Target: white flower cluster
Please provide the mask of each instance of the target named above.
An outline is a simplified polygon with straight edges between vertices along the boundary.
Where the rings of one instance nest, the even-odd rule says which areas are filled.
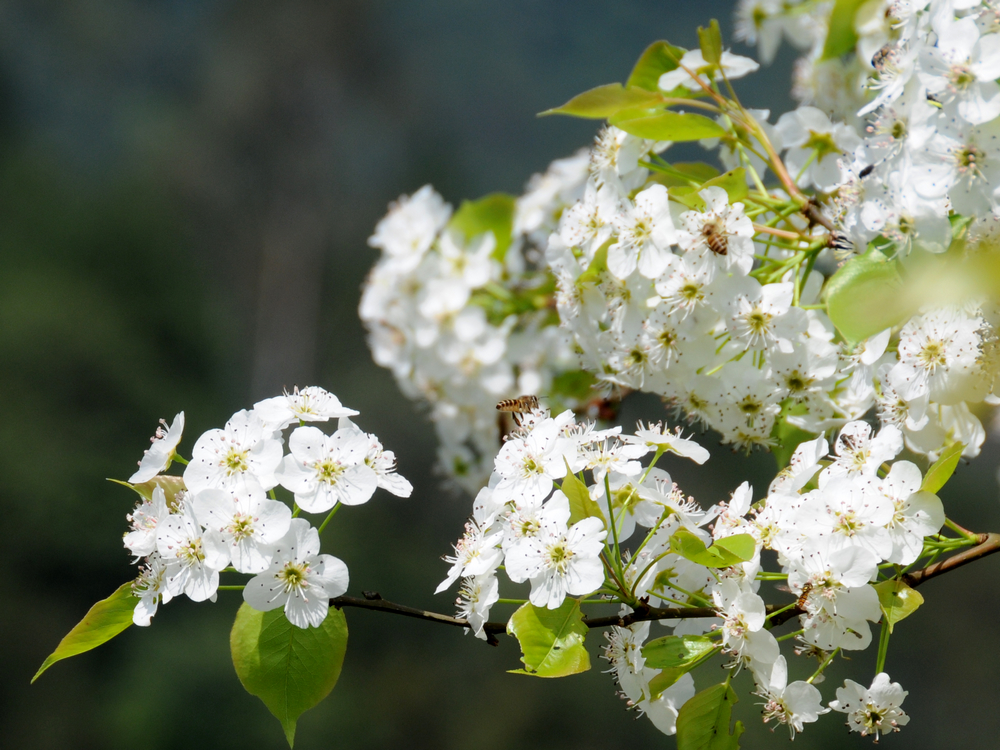
[[[374,436],[363,432],[348,419],[358,412],[344,407],[334,395],[315,386],[259,402],[252,410],[236,412],[222,429],[212,429],[198,437],[182,477],[163,474],[176,457],[184,423],[182,412],[165,431],[159,428],[130,483],[145,498],[127,518],[132,529],[124,535],[124,546],[137,558],[145,558],[132,592],[139,598],[133,617],[134,624],[148,626],[159,605],[183,593],[195,601],[216,600],[220,572],[230,567],[235,572],[254,575],[243,590],[247,604],[265,612],[282,606],[289,621],[300,628],[319,625],[327,615],[330,599],[346,592],[349,570],[339,558],[320,553],[319,532],[304,519],[294,517],[288,505],[275,499],[273,490],[279,485],[293,492],[297,508],[313,513],[332,511],[338,504],[355,505],[367,502],[379,486],[398,496],[408,497],[413,489],[395,470],[395,457]],[[295,423],[323,422],[339,418],[339,428],[330,437],[314,426],[298,426],[289,434],[289,453],[284,455],[282,431]]]
[[[738,9],[742,38],[759,44],[763,56],[770,57],[783,31],[794,43],[809,42],[808,65],[816,70],[850,66],[850,76],[823,76],[805,99],[807,105],[781,119],[793,116],[800,121],[800,154],[785,157],[800,184],[833,194],[838,231],[861,253],[872,247],[905,263],[920,253],[945,253],[970,221],[968,241],[995,247],[996,224],[1000,211],[1000,83],[1000,29],[994,3],[951,0],[864,3],[853,16],[856,54],[847,62],[824,59],[831,4],[772,3],[749,0]],[[1000,370],[997,352],[1000,311],[995,300],[969,300],[959,308],[926,309],[905,324],[890,343],[888,331],[877,342],[877,350],[891,352],[885,358],[863,346],[854,356],[880,361],[864,373],[873,384],[882,423],[899,425],[911,450],[935,456],[947,442],[963,441],[967,458],[977,455],[986,433],[974,412],[976,404],[1000,402],[994,390]],[[829,180],[810,179],[810,171],[825,161],[830,163]],[[856,125],[865,135],[859,139],[850,124],[833,125],[818,108]],[[858,100],[864,81],[872,96]],[[802,172],[803,154],[813,162]],[[862,383],[856,376],[851,385],[856,390]],[[794,145],[785,132],[784,147]],[[853,100],[849,109],[838,105]],[[845,135],[833,137],[839,127]]]
[[[823,311],[801,308],[817,301],[822,279],[815,271],[804,284],[788,279],[765,284],[750,275],[755,261],[754,227],[741,202],[731,203],[723,187],[710,186],[697,193],[704,205],[698,211],[669,199],[667,188],[657,183],[631,194],[646,182],[647,169],[635,167],[638,154],[648,153],[653,145],[609,127],[599,138],[593,152],[593,168],[584,199],[562,214],[559,230],[550,236],[546,257],[558,282],[557,303],[562,323],[570,329],[582,354],[584,368],[614,385],[657,393],[677,405],[690,419],[718,430],[726,441],[742,447],[770,445],[775,421],[786,398],[815,418],[855,418],[866,411],[852,403],[847,411],[832,398],[849,364],[839,358],[832,325]]]
[[[908,719],[898,707],[906,693],[880,673],[870,694],[851,680],[826,709],[812,680],[787,683],[787,663],[767,623],[767,608],[759,593],[762,549],[777,551],[781,575],[799,599],[802,651],[814,654],[867,648],[872,642],[869,623],[881,619],[878,595],[872,585],[883,562],[907,566],[919,558],[925,537],[938,533],[945,520],[941,500],[921,490],[922,472],[911,462],[894,460],[904,444],[900,430],[889,425],[874,436],[867,422],[851,422],[842,429],[830,457],[824,437],[799,445],[788,470],[775,479],[764,502],[752,505],[752,488],[745,482],[727,502],[706,510],[684,495],[655,461],[667,451],[704,463],[709,452],[658,425],[640,429],[632,436],[577,423],[569,411],[554,417],[536,411],[499,451],[489,485],[476,497],[473,517],[448,560],[453,565],[438,592],[464,578],[458,608],[478,636],[500,594],[497,572],[502,564],[511,582],[531,582],[530,604],[557,609],[567,597],[614,596],[615,587],[629,586],[631,599],[649,606],[711,606],[717,617],[663,621],[677,636],[716,632],[708,651],[728,654],[734,666],[749,667],[765,702],[764,719],[788,725],[793,735],[831,709],[848,712],[851,729],[877,735],[901,727]],[[641,622],[611,630],[605,652],[624,697],[666,734],[673,734],[678,710],[695,692],[690,675],[658,688],[660,670],[649,667],[641,652],[651,625]],[[680,534],[705,547],[738,534],[750,535],[751,559],[725,568],[709,568],[685,556],[675,546]],[[621,556],[623,567],[616,581],[614,558],[640,525],[649,531],[633,553]],[[580,478],[586,470],[594,480],[582,497],[566,483],[586,486]],[[653,463],[644,468],[639,459],[655,451]]]
[[[440,467],[467,490],[474,493],[486,482],[501,433],[494,405],[500,398],[518,393],[548,393],[554,376],[576,366],[566,335],[556,325],[548,306],[547,275],[536,267],[541,256],[535,245],[550,233],[562,208],[580,196],[586,175],[587,153],[554,162],[544,175],[535,175],[513,208],[512,227],[504,237],[504,229],[485,230],[470,237],[452,223],[452,209],[429,185],[398,200],[379,223],[368,244],[383,251],[366,284],[358,312],[369,331],[369,341],[376,363],[391,370],[405,395],[427,402],[438,434]]]

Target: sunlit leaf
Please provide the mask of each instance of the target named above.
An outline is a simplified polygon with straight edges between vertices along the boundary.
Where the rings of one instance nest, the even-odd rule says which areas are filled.
[[[935,494],[946,484],[956,469],[965,447],[964,443],[953,443],[942,451],[937,461],[930,467],[925,475],[921,486],[921,490]]]
[[[132,618],[134,609],[139,601],[131,592],[132,582],[124,583],[109,597],[94,604],[84,617],[60,642],[52,654],[47,657],[32,679],[32,683],[53,664],[61,660],[90,650],[110,640],[133,624]]]
[[[668,111],[650,116],[628,119],[611,118],[611,122],[620,129],[638,137],[658,141],[668,141],[679,142],[721,137],[726,133],[723,127],[710,118],[697,114],[672,112]]]
[[[527,603],[518,609],[508,623],[507,632],[517,638],[523,654],[522,659],[526,668],[510,672],[550,678],[563,677],[589,670],[590,666],[589,656],[583,643],[588,629],[583,622],[583,617],[578,600],[567,598],[559,608],[552,610]]]
[[[828,316],[845,339],[852,343],[856,343],[895,325],[908,316],[901,292],[902,284],[896,263],[887,259],[876,249],[850,260],[830,278],[825,291]]]
[[[746,173],[744,167],[738,167],[714,178],[705,182],[700,189],[716,186],[722,188],[726,191],[730,204],[736,203],[746,198],[749,192],[746,180]]]
[[[571,472],[567,465],[567,473],[561,484],[561,489],[568,499],[570,508],[570,517],[567,524],[572,525],[579,521],[589,517],[598,517],[607,525],[606,519],[600,507],[591,497],[585,484]]]
[[[912,614],[924,601],[921,594],[901,580],[891,579],[873,585],[878,595],[881,608],[891,633],[895,624]]]
[[[755,551],[755,543],[752,536],[746,534],[734,535],[718,541],[707,549],[701,539],[685,528],[680,528],[670,538],[671,550],[685,558],[706,567],[721,568],[728,567],[752,559]]]
[[[321,626],[302,629],[291,624],[285,617],[282,608],[262,613],[244,603],[238,611],[230,637],[232,659],[239,679],[248,692],[260,698],[282,725],[289,745],[293,745],[297,720],[302,713],[318,704],[333,689],[340,675],[348,638],[346,619],[339,609],[331,608]]]
[[[635,65],[627,81],[627,87],[635,87],[658,92],[659,90],[658,82],[663,73],[677,69],[679,61],[687,51],[661,40],[653,43],[644,51]]]
[[[515,197],[504,193],[493,193],[474,201],[463,201],[449,223],[449,228],[460,233],[468,240],[488,231],[492,232],[497,242],[492,256],[499,261],[503,260],[510,245],[515,204]]]
[[[646,661],[647,666],[660,669],[669,668],[690,668],[716,649],[719,645],[717,640],[701,635],[685,635],[681,636],[671,635],[656,639],[645,644],[642,648],[642,654]]]
[[[830,16],[827,34],[821,60],[836,58],[853,50],[858,40],[855,24],[855,19],[858,9],[868,0],[836,0]]]
[[[611,83],[591,89],[576,96],[561,106],[541,112],[540,116],[560,114],[593,119],[606,119],[623,110],[652,107],[662,102],[662,96],[653,89],[624,87],[619,83]]]
[[[700,47],[703,57],[707,63],[716,65],[720,62],[723,46],[719,23],[716,19],[712,19],[708,28],[698,27],[697,31],[699,40]]]
[[[739,700],[732,687],[723,683],[709,687],[691,698],[680,709],[677,720],[677,750],[738,750],[740,737],[744,730],[743,724],[737,720],[733,733],[730,733],[730,726],[732,707]]]

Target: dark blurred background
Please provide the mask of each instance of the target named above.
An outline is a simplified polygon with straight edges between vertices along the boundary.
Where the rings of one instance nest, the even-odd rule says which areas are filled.
[[[284,747],[280,725],[239,684],[228,657],[228,631],[240,597],[224,591],[215,605],[178,601],[161,610],[150,629],[131,628],[108,645],[57,665],[31,688],[27,682],[43,659],[92,604],[135,574],[120,540],[134,496],[104,479],[129,476],[159,418],[187,411],[186,452],[200,432],[286,386],[320,384],[360,411],[359,424],[379,435],[417,489],[406,502],[380,492],[372,502],[337,515],[323,548],[348,562],[354,595],[366,588],[394,600],[450,612],[453,594],[431,596],[447,569],[442,561],[471,507],[433,475],[433,433],[420,410],[400,395],[389,374],[372,365],[356,313],[360,285],[376,254],[364,243],[389,201],[430,181],[452,202],[497,190],[518,192],[531,174],[590,141],[596,124],[534,115],[593,85],[624,79],[645,45],[659,38],[694,47],[696,26],[718,16],[730,36],[731,2],[411,2],[111,1],[24,0],[0,2],[0,486],[4,536],[0,557],[0,744],[4,748]],[[348,609],[351,640],[341,680],[331,697],[300,720],[297,748],[673,747],[647,720],[633,720],[596,658],[602,635],[590,635],[594,670],[560,682],[505,674],[519,665],[516,642],[505,637],[496,650],[443,627]],[[906,748],[977,746],[1000,733],[997,583],[998,556],[926,585],[927,604],[894,635],[887,669],[910,690],[911,725],[887,743]],[[994,443],[944,491],[953,518],[977,530],[1000,530],[995,470],[998,445]],[[716,447],[710,472],[669,465],[684,488],[707,504],[722,499],[746,476],[762,491],[772,465],[769,456],[735,457]],[[786,111],[791,58],[788,50],[773,67],[742,83],[746,103]],[[867,747],[868,740],[848,741],[838,716],[798,738],[797,748]],[[746,696],[737,711],[748,726],[745,748],[786,741],[782,727],[772,739]],[[824,697],[848,674],[867,683],[874,669],[874,648],[831,670]],[[627,402],[623,419],[660,416],[657,400]]]

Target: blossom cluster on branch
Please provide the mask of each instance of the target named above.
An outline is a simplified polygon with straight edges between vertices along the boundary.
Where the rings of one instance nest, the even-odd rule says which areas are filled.
[[[358,428],[335,396],[315,386],[264,401],[197,439],[188,462],[177,454],[184,414],[160,431],[128,484],[141,495],[123,542],[142,565],[138,579],[98,604],[41,667],[93,647],[132,623],[148,625],[158,606],[181,594],[200,602],[231,588],[245,598],[230,639],[241,682],[279,717],[291,744],[298,715],[325,697],[338,677],[348,636],[342,608],[362,607],[462,628],[491,644],[505,630],[520,643],[524,674],[562,678],[590,668],[587,632],[607,626],[604,654],[625,700],[685,748],[738,748],[743,725],[730,726],[737,672],[751,672],[764,721],[786,725],[792,738],[826,713],[843,713],[850,730],[877,738],[910,722],[901,705],[907,692],[884,671],[892,629],[924,603],[917,585],[1000,550],[1000,535],[971,533],[948,518],[939,494],[962,458],[976,458],[986,437],[982,419],[1000,399],[1000,19],[993,3],[970,0],[742,1],[736,31],[769,61],[783,35],[805,49],[792,90],[801,106],[780,116],[743,106],[731,82],[759,71],[757,62],[724,49],[718,22],[698,30],[698,50],[657,41],[643,52],[626,82],[598,86],[545,113],[604,120],[591,148],[553,163],[519,198],[496,194],[452,208],[429,185],[393,203],[368,243],[381,251],[359,305],[375,361],[391,370],[404,394],[426,405],[439,438],[439,467],[476,500],[438,593],[458,584],[457,617],[387,602],[374,592],[350,598],[346,564],[320,552],[320,534],[340,506],[366,503],[379,487],[404,498],[412,491],[377,438]],[[709,429],[735,451],[770,450],[777,460],[777,474],[759,499],[746,481],[724,502],[702,504],[682,491],[658,463],[670,456],[706,463],[704,442],[654,417],[630,434],[613,424],[614,404],[632,390],[657,394],[683,426]],[[823,695],[818,686],[837,656],[877,645],[875,676]],[[696,668],[712,663],[726,669],[725,682],[696,689]],[[670,159],[682,142],[701,144],[713,163]],[[317,529],[298,516],[302,512],[328,514]],[[219,587],[222,572],[251,578]],[[165,474],[173,460],[187,464],[182,476]],[[513,605],[513,614],[491,622],[491,611]],[[340,420],[331,435],[310,423]],[[812,676],[789,681],[806,664]]]

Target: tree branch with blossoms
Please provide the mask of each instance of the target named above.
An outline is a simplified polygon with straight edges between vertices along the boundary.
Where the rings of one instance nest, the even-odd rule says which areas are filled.
[[[991,6],[943,1],[924,7],[890,4],[862,25],[856,3],[787,4],[776,10],[745,0],[738,11],[738,34],[770,57],[782,36],[818,29],[796,86],[802,105],[769,123],[770,113],[743,107],[731,82],[758,70],[757,62],[725,51],[717,22],[700,31],[698,50],[657,41],[643,52],[626,82],[601,85],[545,113],[606,121],[591,148],[555,162],[518,197],[496,194],[452,208],[428,185],[394,203],[368,242],[382,253],[364,288],[359,310],[376,362],[391,369],[405,393],[419,394],[435,424],[443,473],[476,499],[436,594],[458,585],[455,616],[386,601],[374,593],[350,597],[347,564],[321,551],[320,536],[340,507],[367,503],[379,489],[407,498],[413,487],[396,473],[394,455],[350,420],[358,414],[318,386],[266,399],[196,439],[189,462],[176,454],[185,419],[162,425],[128,485],[140,495],[123,542],[140,566],[138,578],[95,606],[41,667],[97,646],[133,623],[144,627],[173,597],[215,601],[218,592],[243,592],[230,643],[238,677],[279,719],[291,745],[298,716],[326,696],[339,675],[347,640],[345,609],[362,608],[460,628],[493,645],[506,632],[521,645],[522,675],[563,678],[589,669],[588,631],[608,627],[603,654],[626,701],[684,747],[738,749],[742,723],[730,726],[736,672],[747,669],[763,702],[762,720],[786,725],[792,738],[831,710],[844,714],[850,730],[878,738],[907,724],[903,688],[884,672],[892,629],[924,603],[917,586],[1000,550],[1000,535],[972,533],[948,519],[939,493],[963,459],[975,459],[986,437],[977,413],[1000,402],[1000,208],[996,201],[1000,159],[990,125],[1000,117],[1000,40]],[[684,492],[667,473],[671,461],[707,462],[710,451],[681,427],[709,429],[734,451],[771,450],[778,472],[763,493],[743,481],[726,501],[706,506]],[[825,700],[817,684],[838,655],[877,646],[876,672],[868,687],[849,679]],[[659,395],[673,420],[643,423],[626,433],[612,407],[633,390]],[[670,160],[673,144],[701,142],[716,163]],[[698,669],[710,663],[728,670],[724,683],[695,686],[718,672]],[[808,670],[810,677],[788,682],[792,653]],[[500,598],[500,585],[528,588],[527,599]],[[504,622],[488,619],[496,607],[517,606]],[[799,629],[776,637],[772,630],[797,617]],[[786,660],[781,643],[794,638],[798,645]],[[185,467],[181,475],[166,473],[175,459]]]

